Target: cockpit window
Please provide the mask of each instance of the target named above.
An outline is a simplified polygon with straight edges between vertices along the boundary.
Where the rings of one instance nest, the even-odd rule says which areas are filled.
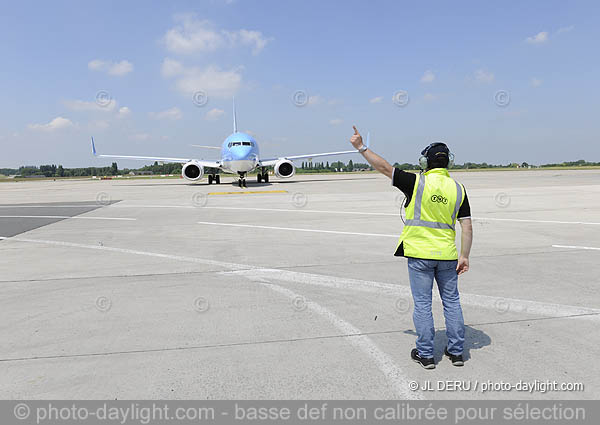
[[[233,144],[231,145],[236,146],[240,146],[241,144],[241,142],[233,142]]]
[[[252,143],[250,142],[243,142],[241,143],[245,146],[252,146]]]

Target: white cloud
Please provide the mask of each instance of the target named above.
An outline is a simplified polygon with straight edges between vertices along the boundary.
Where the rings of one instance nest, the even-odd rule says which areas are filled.
[[[258,54],[266,45],[272,39],[264,37],[260,31],[242,29],[235,31],[217,30],[209,20],[198,20],[193,14],[177,15],[175,18],[179,23],[175,27],[168,30],[163,39],[166,46],[169,51],[180,54],[188,54],[198,52],[209,52],[226,47],[231,48],[239,46],[250,47],[253,54]]]
[[[256,55],[262,51],[268,42],[272,40],[272,38],[265,38],[260,31],[242,29],[235,32],[225,32],[230,41],[231,45],[241,45],[251,47],[253,55]]]
[[[175,60],[169,58],[165,58],[161,68],[161,72],[164,77],[172,77],[180,75],[185,73],[185,69],[183,65],[179,62]]]
[[[223,46],[224,40],[221,34],[214,30],[212,24],[206,20],[201,21],[197,20],[191,15],[182,15],[176,18],[181,24],[167,31],[164,37],[164,41],[168,50],[177,53],[191,53],[199,51],[213,51]]]
[[[531,37],[527,37],[525,41],[530,44],[540,44],[544,43],[548,41],[548,32],[543,31]]]
[[[30,124],[28,127],[33,130],[50,132],[67,128],[74,126],[74,123],[70,120],[66,118],[60,117],[56,117],[48,123],[44,124]]]
[[[122,76],[127,74],[133,71],[133,64],[127,60],[123,60],[119,62],[106,61],[98,59],[94,59],[88,63],[88,68],[91,70],[104,72],[110,75],[118,76]]]
[[[65,106],[69,109],[75,111],[96,111],[111,112],[117,107],[117,103],[114,99],[110,99],[107,103],[97,102],[84,101],[80,100],[70,100],[64,101]]]
[[[574,25],[569,25],[571,26],[562,27],[557,30],[557,34],[560,34],[572,31],[575,28]]]
[[[219,97],[231,97],[241,86],[242,77],[240,69],[222,70],[213,65],[204,68],[194,67],[186,67],[179,62],[168,58],[163,61],[162,72],[163,76],[176,79],[175,84],[177,90],[186,95],[192,95],[197,92],[202,91],[206,93],[209,98],[212,96]]]
[[[434,81],[435,79],[435,74],[430,70],[426,70],[420,80],[423,83],[430,83]]]
[[[210,110],[205,114],[205,119],[213,121],[218,119],[222,116],[224,115],[224,110],[216,108],[214,108]]]
[[[175,107],[173,107],[166,110],[159,112],[150,112],[150,116],[154,118],[159,120],[163,119],[174,120],[178,120],[182,118],[182,112],[179,108]]]
[[[543,81],[540,79],[533,77],[531,80],[531,85],[534,87],[538,87],[542,85]]]
[[[119,118],[124,118],[128,117],[131,113],[131,109],[125,106],[120,108],[119,108],[117,116]]]
[[[339,125],[343,123],[343,120],[339,118],[334,118],[336,119],[330,119],[329,124],[336,126],[334,125]]]
[[[489,83],[493,82],[495,78],[493,73],[487,71],[482,69],[480,69],[475,71],[474,76],[475,80],[482,83]]]
[[[431,93],[427,93],[423,96],[423,100],[428,101],[433,101],[437,99],[437,97]]]
[[[140,141],[148,140],[150,136],[149,134],[145,133],[136,133],[138,134],[134,134],[130,135],[130,139]]]
[[[376,103],[381,103],[383,100],[383,96],[377,96],[379,97],[375,97],[369,100],[369,102],[373,104]]]

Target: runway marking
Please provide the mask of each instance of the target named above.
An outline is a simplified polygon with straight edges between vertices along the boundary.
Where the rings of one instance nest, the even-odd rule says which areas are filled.
[[[590,222],[568,221],[542,220],[520,219],[497,218],[493,218],[473,217],[474,220],[487,220],[498,221],[521,222],[537,223],[552,224],[570,224],[591,225],[600,225],[600,222]]]
[[[359,348],[374,360],[380,370],[391,384],[397,394],[403,398],[412,399],[422,398],[417,394],[409,391],[407,387],[407,380],[404,376],[402,371],[387,354],[382,351],[367,335],[360,335],[362,331],[342,319],[324,307],[307,299],[304,304],[310,309],[326,319],[339,330],[347,335],[346,339],[353,345]],[[222,266],[236,269],[241,267],[246,268],[251,266],[187,257],[139,251],[127,249],[54,241],[37,240],[12,237],[14,238],[0,237],[0,239],[6,239],[24,242],[47,244],[80,248],[86,248],[140,255],[147,255],[155,257]],[[258,281],[259,284],[282,294],[293,300],[300,297],[296,292],[268,282]],[[251,276],[251,280],[257,281]]]
[[[260,211],[283,212],[311,213],[326,214],[337,214],[358,215],[375,216],[398,217],[400,216],[399,212],[394,213],[376,212],[349,211],[333,210],[313,210],[301,208],[294,209],[274,208],[246,207],[210,206],[176,205],[130,205],[119,203],[120,204],[108,205],[106,207],[117,208],[171,208],[194,209],[210,209],[233,210]],[[513,222],[521,222],[547,224],[561,224],[584,225],[600,225],[600,222],[565,221],[551,220],[518,219],[512,218],[476,217],[470,217],[474,220],[483,220]],[[220,192],[223,193],[230,193],[237,194],[249,192]]]
[[[65,216],[43,215],[0,215],[0,218],[32,218],[55,219],[74,219],[97,220],[113,220],[130,221],[134,221],[138,219],[134,218],[109,217],[80,216]]]
[[[255,225],[237,224],[229,223],[207,222],[198,222],[198,224],[209,225],[251,228],[277,230],[307,232],[326,233],[330,234],[351,235],[365,236],[384,237],[389,237],[398,238],[398,235],[384,234],[369,233],[347,232],[341,231],[323,230],[315,229],[293,228],[283,227],[267,226]]]
[[[57,241],[42,240],[17,237],[8,237],[0,236],[0,240],[6,240],[20,242],[60,246],[67,247],[91,249],[105,251],[129,254],[156,257],[185,262],[189,262],[217,266],[235,270],[240,269],[252,269],[254,266],[247,265],[224,262],[214,260],[202,259],[194,257],[190,257],[167,254],[148,252],[122,248],[110,247],[102,245],[94,245]]]
[[[100,207],[104,205],[99,204],[82,204],[80,205],[0,205],[0,208],[79,208]]]
[[[251,270],[242,270],[227,272],[221,272],[221,274],[228,274],[275,280],[279,282],[284,281],[300,284],[374,293],[386,293],[411,299],[412,295],[409,287],[400,285],[373,281],[368,281],[324,275],[304,273],[278,269],[258,268]],[[580,316],[575,318],[600,321],[600,309],[548,303],[517,299],[465,293],[461,293],[460,297],[462,305],[487,308],[495,310],[500,314],[510,312],[555,317]]]
[[[219,272],[225,274],[248,275],[281,281],[342,289],[376,293],[385,292],[405,297],[411,297],[410,287],[375,281],[369,281],[325,275],[313,274],[234,263],[190,257],[119,248],[75,243],[0,236],[1,240],[91,249],[168,259],[223,267],[231,270]],[[547,303],[510,298],[464,293],[460,293],[461,301],[464,305],[493,309],[501,313],[509,312],[530,314],[553,317],[561,317],[583,315],[575,319],[600,320],[600,309],[558,304]]]
[[[552,245],[552,247],[557,248],[577,249],[582,250],[600,250],[600,247],[594,247],[578,246],[558,245]]]
[[[235,195],[244,194],[242,195],[249,194],[255,194],[276,193],[287,193],[287,191],[285,190],[272,190],[268,191],[242,191],[220,192],[209,192],[208,195]]]
[[[332,214],[339,214],[362,215],[389,216],[399,217],[399,213],[383,213],[369,212],[347,211],[308,210],[300,208],[296,209],[263,208],[249,207],[226,207],[210,206],[206,206],[201,208],[213,209],[234,210],[263,211],[282,212],[294,212]]]
[[[422,397],[417,393],[409,390],[407,385],[408,381],[402,370],[395,363],[392,358],[383,351],[367,336],[362,334],[362,331],[350,323],[341,318],[328,309],[315,302],[308,299],[291,290],[278,285],[256,279],[250,279],[255,282],[285,296],[293,302],[301,298],[302,305],[324,318],[342,333],[349,335],[345,339],[363,352],[372,359],[394,389],[397,395],[402,399],[421,399]]]

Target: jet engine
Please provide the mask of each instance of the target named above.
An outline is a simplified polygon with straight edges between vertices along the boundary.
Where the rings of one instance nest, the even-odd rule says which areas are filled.
[[[192,161],[185,164],[182,168],[182,175],[186,180],[193,181],[198,181],[203,177],[204,171],[202,166]]]
[[[292,161],[285,159],[281,159],[275,164],[274,169],[275,175],[280,178],[290,178],[295,175],[295,167]]]

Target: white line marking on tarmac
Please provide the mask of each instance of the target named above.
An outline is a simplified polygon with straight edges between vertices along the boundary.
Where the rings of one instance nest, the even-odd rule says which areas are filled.
[[[342,333],[348,335],[345,339],[353,345],[361,350],[374,361],[394,389],[400,399],[421,399],[422,397],[418,394],[409,390],[407,385],[408,381],[401,368],[398,367],[390,356],[383,351],[367,335],[362,335],[362,331],[319,304],[304,297],[293,291],[278,285],[256,279],[251,279],[259,284],[283,295],[293,301],[299,299],[303,299],[303,306],[323,317]]]
[[[370,212],[352,211],[319,210],[295,209],[269,208],[241,207],[202,206],[180,205],[131,205],[120,203],[117,204],[107,205],[107,207],[114,208],[163,208],[202,209],[235,210],[258,211],[285,212],[311,213],[328,214],[366,215],[369,216],[379,216],[398,217],[399,213]],[[513,222],[520,222],[546,224],[561,224],[584,225],[600,225],[600,222],[565,221],[551,220],[539,220],[527,219],[505,218],[481,217],[470,217],[474,220],[483,220]]]
[[[43,215],[0,215],[0,218],[31,218],[54,219],[74,219],[97,220],[113,220],[130,221],[134,221],[138,219],[134,218],[109,217],[82,216],[65,216]]]
[[[349,211],[314,210],[296,209],[289,209],[267,208],[233,207],[214,207],[206,206],[201,208],[213,209],[234,210],[264,211],[281,212],[297,212],[310,213],[333,214],[339,214],[362,215],[389,216],[399,217],[399,213],[387,213],[371,212]]]
[[[410,288],[405,286],[381,282],[361,280],[331,276],[297,272],[285,270],[265,269],[242,270],[230,272],[220,272],[224,274],[230,274],[259,277],[279,281],[286,281],[300,284],[376,293],[386,293],[407,298],[411,298]],[[548,303],[475,294],[461,293],[460,298],[463,305],[493,309],[503,314],[508,312],[530,314],[552,317],[560,317],[581,315],[581,319],[592,320],[596,321],[600,320],[600,309]]]
[[[474,220],[487,220],[496,221],[519,222],[535,223],[552,224],[569,224],[590,225],[600,225],[600,222],[589,222],[567,221],[541,220],[521,219],[496,218],[473,217]]]
[[[322,286],[343,289],[356,290],[366,292],[387,292],[406,297],[410,296],[410,288],[400,285],[382,282],[368,281],[324,275],[304,273],[278,269],[263,268],[259,266],[255,266],[182,256],[95,245],[91,245],[67,242],[42,240],[0,236],[0,240],[2,240],[91,249],[161,258],[185,262],[189,262],[223,267],[232,271],[220,273],[250,274],[254,276],[310,285]],[[554,317],[574,316],[581,315],[580,319],[595,320],[600,320],[600,309],[539,302],[509,298],[472,294],[461,293],[461,302],[465,305],[494,309],[503,313],[508,312],[523,313]]]
[[[579,246],[559,245],[552,245],[552,247],[557,248],[577,249],[582,250],[600,250],[600,247],[593,247]]]
[[[95,204],[84,204],[80,205],[0,205],[0,208],[83,208],[96,207],[100,207],[103,205]]]
[[[374,360],[378,367],[392,385],[398,396],[409,399],[419,399],[420,395],[408,391],[407,382],[402,371],[387,354],[380,349],[368,336],[360,335],[362,332],[327,309],[314,302],[306,300],[306,306],[328,320],[332,324],[343,332],[350,335],[346,338],[355,346],[359,348]],[[247,268],[251,266],[180,256],[147,252],[125,249],[65,242],[28,239],[15,237],[0,237],[3,240],[12,240],[16,241],[82,248],[94,249],[115,252],[156,257],[204,264],[217,265],[232,269]],[[296,293],[280,286],[258,280],[251,275],[250,279],[277,292],[287,296],[292,299],[299,297]]]
[[[0,236],[0,240],[34,243],[67,247],[93,249],[97,250],[154,257],[186,262],[196,263],[217,266],[235,270],[242,269],[250,269],[254,266],[240,264],[230,263],[213,260],[167,254],[148,252],[129,249],[118,248],[101,245],[91,245],[67,242],[31,239],[16,237],[6,237]]]
[[[238,227],[277,230],[307,232],[326,233],[330,234],[351,235],[366,236],[385,237],[389,237],[398,238],[398,235],[384,234],[369,233],[347,232],[342,231],[322,230],[316,229],[294,228],[283,227],[267,226],[256,225],[238,224],[230,223],[208,222],[198,222],[198,224],[223,226]]]

